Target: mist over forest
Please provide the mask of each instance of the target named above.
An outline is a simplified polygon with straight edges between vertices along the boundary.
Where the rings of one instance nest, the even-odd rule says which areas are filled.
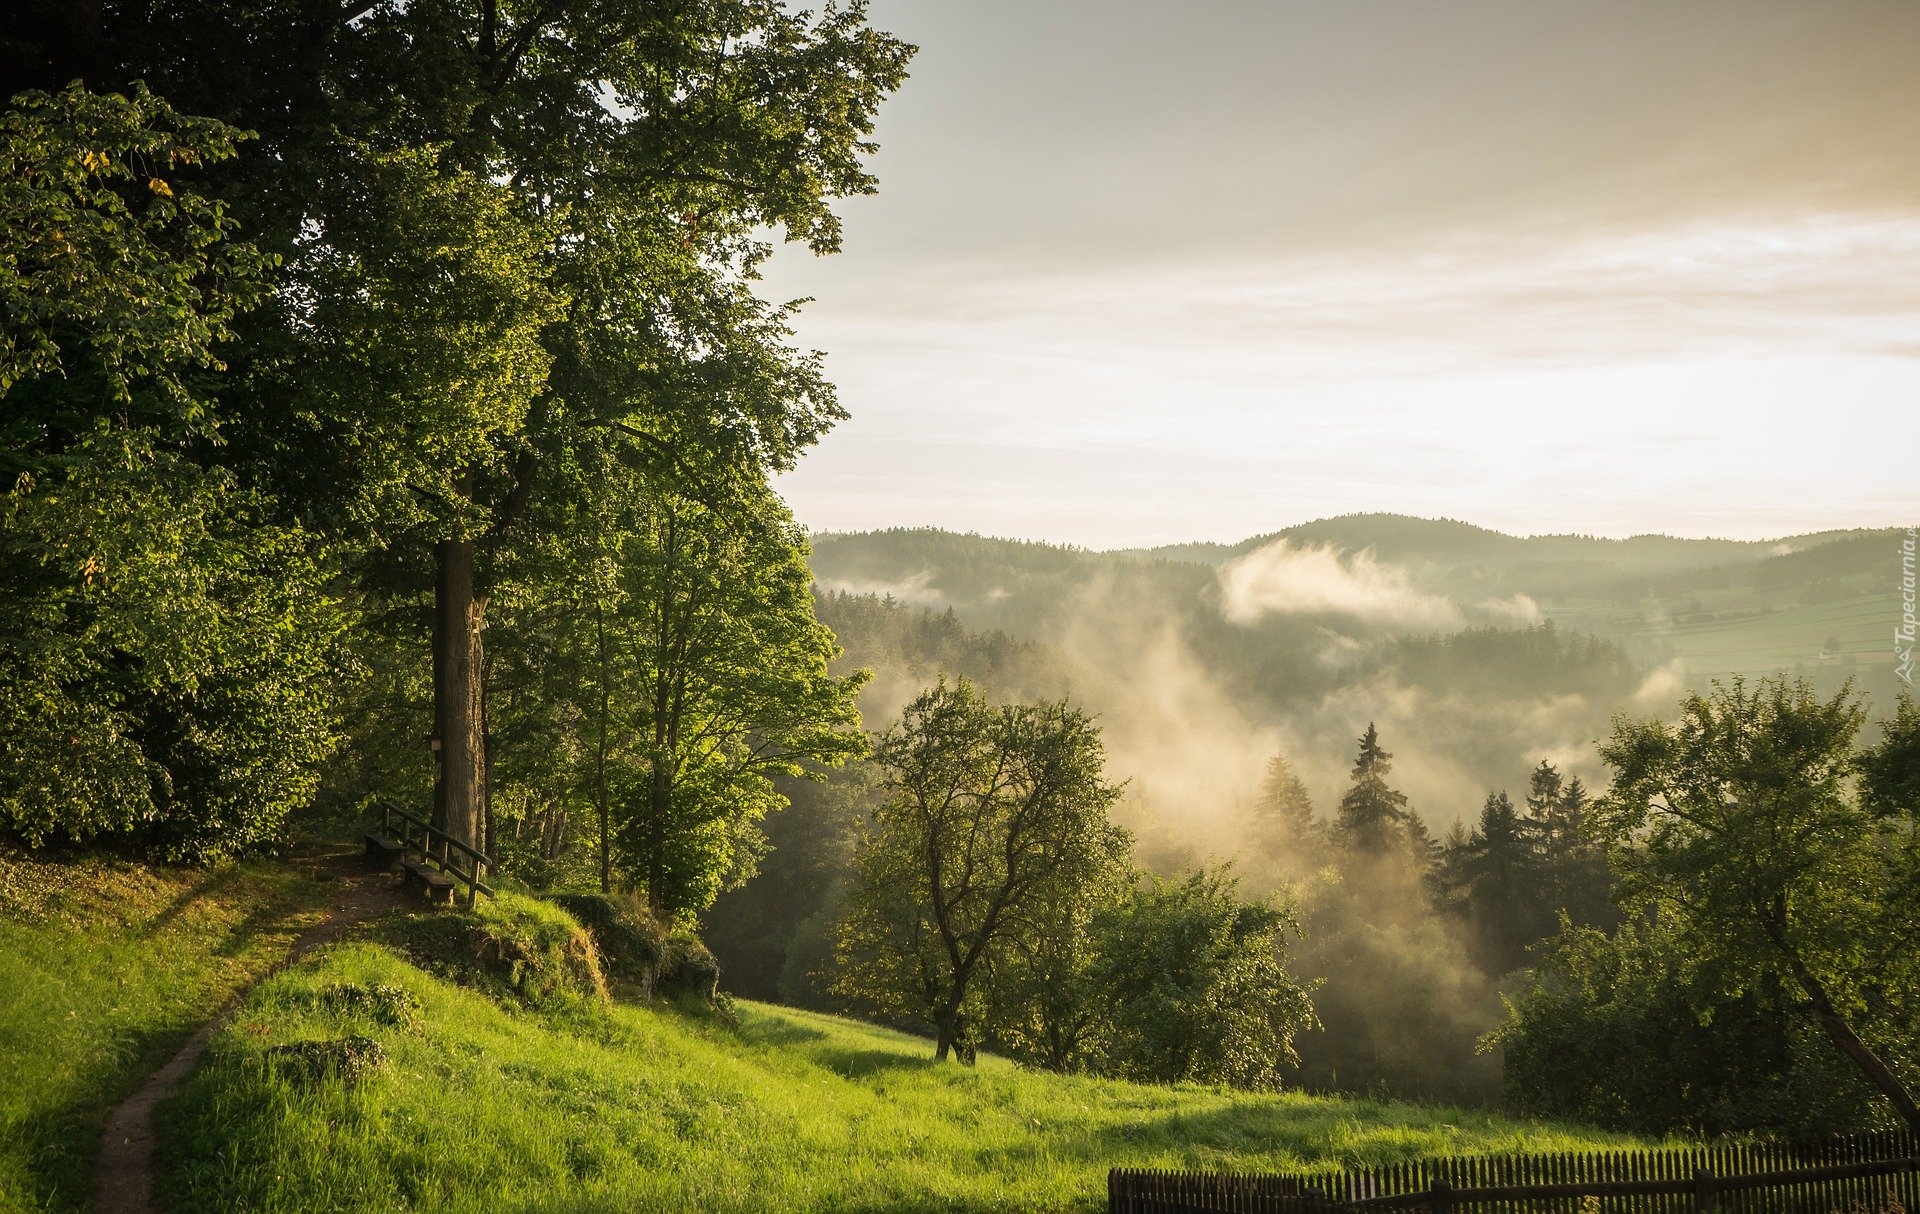
[[[1871,705],[1891,709],[1897,681],[1883,651],[1899,612],[1887,591],[1899,544],[1894,532],[1823,533],[1759,542],[1667,538],[1516,537],[1453,522],[1369,514],[1317,521],[1239,542],[1104,552],[915,528],[814,538],[816,612],[844,647],[835,669],[871,671],[860,702],[868,729],[881,729],[936,679],[967,677],[996,702],[1070,698],[1088,708],[1104,733],[1110,777],[1126,785],[1112,818],[1131,833],[1138,862],[1164,876],[1227,863],[1245,893],[1293,900],[1306,929],[1289,962],[1313,992],[1321,1029],[1301,1037],[1299,1080],[1314,1086],[1493,1102],[1500,1094],[1500,1056],[1485,1046],[1531,947],[1553,934],[1558,906],[1538,907],[1529,926],[1491,925],[1463,889],[1483,818],[1495,796],[1523,809],[1540,764],[1597,796],[1610,774],[1595,749],[1616,714],[1670,716],[1683,694],[1735,676],[1794,673],[1830,695],[1850,678]],[[816,783],[789,781],[790,808],[766,821],[771,851],[746,887],[722,896],[709,919],[712,942],[742,993],[832,1007],[830,941],[859,819],[877,797],[878,773],[859,763]],[[1424,829],[1429,861],[1337,865],[1324,845],[1325,829],[1348,787],[1358,739],[1372,727],[1391,758],[1390,779]],[[1268,785],[1276,759],[1297,776],[1323,845],[1275,835]],[[1589,925],[1612,929],[1619,921],[1603,890],[1583,912]]]
[[[1892,704],[1897,686],[1887,645],[1899,611],[1890,590],[1897,546],[1892,532],[1823,533],[1761,543],[1667,538],[1512,537],[1458,523],[1391,516],[1353,516],[1307,524],[1236,543],[1105,553],[917,529],[815,538],[813,565],[822,594],[875,597],[952,615],[959,624],[1043,647],[1020,662],[1022,682],[1001,683],[1007,694],[1071,694],[1099,713],[1117,772],[1134,781],[1133,793],[1197,833],[1196,842],[1232,844],[1211,834],[1227,803],[1246,795],[1269,754],[1285,752],[1323,804],[1345,785],[1352,740],[1373,720],[1391,743],[1411,801],[1437,832],[1476,812],[1487,790],[1513,786],[1542,757],[1594,784],[1604,775],[1592,748],[1615,711],[1669,708],[1682,691],[1731,675],[1796,671],[1831,689],[1850,676],[1878,704]],[[862,705],[870,721],[891,717],[929,661],[865,651],[859,623],[824,609],[853,662],[876,672]]]

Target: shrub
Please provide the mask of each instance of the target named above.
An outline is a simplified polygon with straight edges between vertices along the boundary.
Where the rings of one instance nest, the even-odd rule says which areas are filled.
[[[384,983],[337,983],[315,991],[297,993],[288,997],[288,1004],[336,1015],[361,1016],[388,1027],[412,1027],[417,1024],[421,1010],[418,998],[402,987]]]

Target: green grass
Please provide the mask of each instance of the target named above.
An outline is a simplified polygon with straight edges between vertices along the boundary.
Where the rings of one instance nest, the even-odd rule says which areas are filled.
[[[0,852],[0,1076],[0,1210],[79,1210],[90,1199],[92,1167],[106,1115],[237,990],[283,955],[294,934],[313,920],[322,890],[285,865],[232,865],[215,870],[158,868],[98,859],[50,864]]]
[[[707,1015],[619,1004],[602,1014],[555,1017],[509,1007],[425,973],[382,946],[363,942],[331,948],[258,988],[164,1116],[162,1192],[167,1209],[514,1211],[647,1210],[1094,1210],[1104,1207],[1105,1173],[1111,1165],[1286,1170],[1442,1153],[1591,1148],[1627,1139],[1455,1110],[1284,1093],[1256,1095],[1040,1074],[988,1057],[975,1069],[930,1063],[927,1041],[838,1018],[742,1003],[737,1031]],[[276,1044],[354,1036],[380,1041],[390,1063],[354,1085],[307,1078],[270,1060]],[[397,1027],[345,1011],[323,992],[343,984],[404,987],[419,1001],[418,1022]]]

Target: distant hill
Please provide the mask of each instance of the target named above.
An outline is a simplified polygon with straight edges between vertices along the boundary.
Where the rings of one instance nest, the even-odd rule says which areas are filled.
[[[1104,715],[1122,770],[1139,796],[1191,804],[1229,799],[1259,750],[1289,750],[1324,803],[1341,791],[1352,737],[1376,720],[1417,804],[1440,826],[1474,808],[1487,790],[1524,784],[1524,771],[1542,756],[1601,781],[1592,746],[1614,711],[1668,711],[1684,689],[1734,675],[1798,672],[1831,689],[1850,677],[1882,709],[1904,688],[1893,675],[1891,635],[1898,612],[1899,532],[1830,531],[1761,542],[1667,537],[1515,536],[1454,521],[1370,514],[1321,519],[1238,541],[1107,552],[922,528],[816,536],[812,563],[822,591],[930,609],[969,629],[1035,642],[1047,656],[1039,686],[1066,686]],[[1445,648],[1447,663],[1424,658],[1448,637],[1469,633],[1478,639]]]
[[[1056,614],[1032,599],[1056,600],[1093,580],[1110,580],[1160,601],[1176,615],[1207,594],[1220,568],[1284,540],[1294,548],[1330,547],[1344,554],[1367,553],[1419,590],[1464,602],[1527,596],[1547,620],[1624,643],[1637,660],[1650,667],[1681,659],[1689,681],[1797,670],[1831,683],[1850,673],[1879,701],[1894,697],[1890,635],[1898,614],[1899,530],[1824,531],[1759,542],[1650,535],[1616,539],[1577,535],[1514,536],[1460,522],[1378,513],[1321,519],[1231,543],[1196,543],[1106,552],[922,529],[821,536],[815,540],[815,572],[826,587],[892,593],[902,601],[958,609],[968,623],[1049,639]]]

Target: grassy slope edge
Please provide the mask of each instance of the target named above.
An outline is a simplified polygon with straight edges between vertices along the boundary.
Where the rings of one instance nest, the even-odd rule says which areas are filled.
[[[1592,1148],[1626,1139],[1448,1109],[1282,1093],[1257,1095],[1034,1073],[988,1057],[975,1069],[931,1064],[925,1041],[850,1021],[764,1005],[741,1004],[739,1030],[659,1006],[617,1005],[605,1013],[548,1015],[511,1008],[427,974],[378,944],[356,943],[329,949],[257,988],[164,1116],[162,1195],[167,1209],[488,1210],[1093,1210],[1104,1206],[1104,1174],[1111,1165],[1285,1170],[1440,1153]],[[351,1085],[284,1072],[266,1053],[278,1043],[365,1035],[381,1042],[391,1064]],[[418,1022],[398,1027],[347,1009],[324,993],[341,984],[402,986],[420,1001]]]
[[[325,889],[288,865],[261,862],[202,869],[153,867],[101,858],[48,862],[0,852],[0,1075],[0,1211],[82,1209],[89,1200],[99,1137],[108,1113],[236,991],[280,959],[299,932],[316,921]]]

